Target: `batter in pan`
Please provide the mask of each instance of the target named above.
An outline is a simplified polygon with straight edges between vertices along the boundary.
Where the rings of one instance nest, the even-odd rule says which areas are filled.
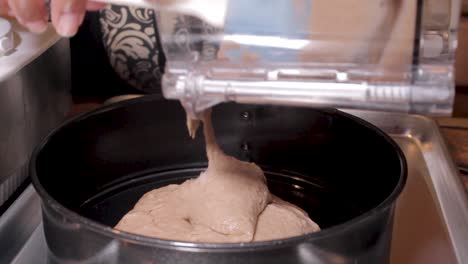
[[[319,226],[311,220],[303,210],[271,194],[268,189],[263,171],[255,164],[238,160],[225,154],[217,144],[211,122],[210,112],[205,112],[202,119],[206,144],[206,150],[209,162],[208,168],[198,178],[187,181],[180,185],[171,185],[151,191],[144,195],[130,212],[123,217],[116,227],[119,230],[162,239],[197,242],[214,242],[227,243],[261,241],[278,239],[296,236],[319,231]],[[193,121],[189,121],[189,130],[193,136],[197,126]]]

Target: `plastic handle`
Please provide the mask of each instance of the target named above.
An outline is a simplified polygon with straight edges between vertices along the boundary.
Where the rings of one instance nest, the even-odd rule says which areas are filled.
[[[420,114],[447,115],[451,113],[454,94],[451,84],[444,84],[443,82],[452,82],[450,78],[434,82],[432,86],[415,84],[375,84],[364,82],[357,83],[315,82],[297,80],[293,81],[273,81],[221,80],[207,79],[202,75],[190,74],[181,76],[166,74],[163,80],[163,88],[164,96],[169,99],[177,99],[181,101],[189,115],[196,118],[198,113],[221,102],[231,101],[239,103],[256,104],[278,104],[294,106],[319,106],[355,109],[367,109],[416,113]]]

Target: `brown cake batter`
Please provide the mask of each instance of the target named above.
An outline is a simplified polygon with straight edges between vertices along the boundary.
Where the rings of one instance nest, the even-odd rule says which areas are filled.
[[[209,111],[203,115],[204,132],[209,163],[207,170],[195,179],[189,180],[180,185],[171,185],[151,191],[143,196],[129,213],[123,217],[116,227],[119,230],[162,239],[197,242],[247,242],[279,239],[319,231],[319,226],[311,220],[303,210],[270,194],[263,171],[255,164],[238,160],[225,154],[219,147],[216,142]],[[189,121],[189,131],[193,137],[198,126],[197,122]]]

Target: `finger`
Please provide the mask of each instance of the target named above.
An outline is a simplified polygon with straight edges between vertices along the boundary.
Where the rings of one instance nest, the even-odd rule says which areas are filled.
[[[2,16],[8,18],[15,18],[15,14],[14,13],[10,7],[8,1],[9,0],[0,0],[0,16]]]
[[[11,9],[10,10],[4,11],[5,10],[0,10],[0,16],[4,18],[11,19],[15,19],[15,15]]]
[[[46,30],[47,26],[48,13],[47,12],[45,2],[44,0],[8,0],[8,4],[11,9],[20,23],[26,27],[31,31],[37,33],[41,33]]]
[[[59,34],[65,37],[70,37],[76,34],[80,25],[83,21],[86,10],[87,0],[51,0],[51,14],[52,22],[56,29]]]
[[[8,13],[10,10],[10,8],[7,0],[0,0],[0,15],[4,15],[8,14]]]
[[[88,3],[87,1],[86,9],[90,11],[96,11],[101,9],[107,6],[108,5],[104,3],[92,2],[94,1],[89,1]]]
[[[15,19],[15,15],[11,9],[7,10],[6,9],[4,10],[0,10],[0,16],[4,18],[11,19]]]

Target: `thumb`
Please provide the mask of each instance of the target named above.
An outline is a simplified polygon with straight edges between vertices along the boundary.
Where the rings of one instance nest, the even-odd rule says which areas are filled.
[[[62,36],[66,37],[70,37],[76,34],[80,25],[83,21],[86,10],[87,0],[51,0],[51,16],[52,22],[58,33]]]

